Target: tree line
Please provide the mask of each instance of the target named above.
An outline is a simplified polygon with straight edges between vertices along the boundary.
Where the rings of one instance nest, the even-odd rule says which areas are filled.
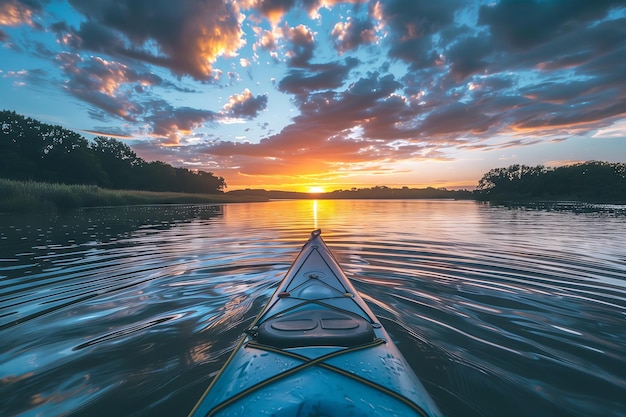
[[[588,202],[626,202],[626,164],[596,161],[580,163],[553,168],[542,166],[512,165],[508,167],[492,169],[481,178],[475,193],[478,199],[491,201],[498,200],[574,200]]]
[[[185,168],[176,168],[161,161],[147,162],[138,156],[128,145],[112,138],[101,136],[89,141],[76,132],[57,126],[42,123],[34,119],[25,117],[13,111],[0,111],[0,178],[71,184],[97,185],[104,188],[215,194],[222,192],[226,186],[225,180],[209,172],[189,170]]]
[[[472,199],[472,193],[467,190],[449,190],[443,187],[437,188],[431,187],[421,188],[412,188],[405,186],[400,188],[396,188],[384,186],[376,186],[369,188],[353,188],[349,190],[336,190],[328,193],[328,198],[339,199],[349,199],[353,198],[372,199]]]

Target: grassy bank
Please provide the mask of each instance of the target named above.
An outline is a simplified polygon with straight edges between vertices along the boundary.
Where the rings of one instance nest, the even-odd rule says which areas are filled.
[[[131,190],[110,190],[91,185],[70,185],[0,179],[0,213],[15,212],[27,213],[40,212],[53,212],[85,207],[118,206],[131,205],[160,204],[195,204],[261,201],[241,196],[231,196],[227,194],[194,194],[163,192],[154,192]]]

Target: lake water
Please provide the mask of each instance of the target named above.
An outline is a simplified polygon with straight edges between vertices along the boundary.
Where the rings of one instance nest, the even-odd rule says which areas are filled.
[[[159,206],[91,209],[53,217],[0,215],[0,416],[185,416],[222,366],[242,333],[266,302],[313,228],[322,228],[326,242],[447,416],[626,416],[626,217],[607,214],[557,212],[500,208],[469,201],[315,201],[307,200],[215,206]]]

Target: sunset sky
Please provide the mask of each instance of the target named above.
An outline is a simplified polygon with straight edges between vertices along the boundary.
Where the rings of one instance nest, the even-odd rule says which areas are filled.
[[[380,0],[374,1],[346,0],[0,0],[0,108],[77,131],[89,139],[101,134],[126,142],[142,159],[164,161],[175,166],[210,171],[225,178],[228,189],[257,188],[306,191],[318,186],[327,191],[377,185],[423,187],[474,188],[482,175],[490,169],[515,164],[555,166],[588,160],[626,162],[626,1],[622,0]]]

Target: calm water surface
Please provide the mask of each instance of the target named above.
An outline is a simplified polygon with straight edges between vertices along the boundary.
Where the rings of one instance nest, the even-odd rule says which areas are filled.
[[[85,210],[55,217],[0,215],[0,416],[185,416],[223,364],[240,336],[271,294],[313,228],[322,228],[325,240],[447,416],[626,416],[626,217],[587,213],[511,210],[470,202],[444,201],[327,201],[319,200],[208,206],[158,206]]]

